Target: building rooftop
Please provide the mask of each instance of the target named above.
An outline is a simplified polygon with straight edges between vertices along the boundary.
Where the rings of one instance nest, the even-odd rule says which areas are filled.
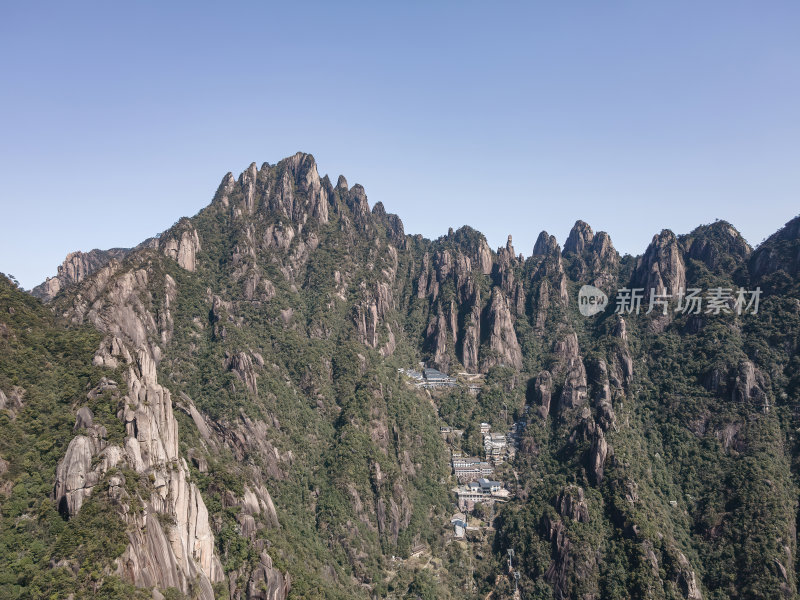
[[[447,375],[436,369],[430,368],[426,368],[424,371],[424,375],[426,379],[430,380],[431,379],[448,379]]]
[[[489,480],[484,478],[480,478],[482,479],[479,479],[478,484],[482,487],[502,487],[502,482]]]

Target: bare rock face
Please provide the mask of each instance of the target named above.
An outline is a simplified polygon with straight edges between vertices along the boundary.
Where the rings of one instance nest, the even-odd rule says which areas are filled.
[[[228,172],[223,178],[218,188],[213,201],[214,203],[218,203],[227,208],[230,206],[230,195],[234,192],[236,185],[236,179],[232,173]]]
[[[573,280],[592,285],[609,291],[616,278],[620,260],[619,256],[612,244],[609,235],[605,232],[599,232],[595,235],[589,225],[582,221],[577,221],[574,226],[565,245],[563,255],[572,257],[572,264],[570,268],[570,274]]]
[[[262,552],[260,556],[259,563],[253,571],[247,586],[247,598],[250,600],[283,600],[288,597],[291,586],[291,581],[289,577],[273,567],[272,559],[266,552]]]
[[[106,444],[107,433],[105,428],[94,424],[92,412],[88,407],[84,406],[77,411],[76,420],[73,430],[79,434],[71,440],[63,460],[57,465],[54,494],[60,513],[67,518],[75,516],[85,501],[92,493],[94,488],[104,477],[108,471],[125,462],[125,453],[121,447]],[[89,392],[88,398],[95,398],[107,390],[116,390],[117,384],[103,377],[98,385]]]
[[[559,402],[559,411],[563,412],[567,410],[577,408],[585,404],[587,397],[587,378],[585,366],[579,352],[578,342],[576,333],[570,333],[561,341],[555,342],[553,351],[559,365],[558,373],[564,373],[565,377]]]
[[[535,399],[538,404],[537,411],[540,417],[545,419],[549,416],[553,387],[552,374],[548,371],[542,371],[537,376],[534,383],[534,387]]]
[[[767,397],[763,390],[765,386],[764,377],[755,367],[751,361],[740,361],[733,381],[731,398],[733,402],[754,403],[761,405],[767,405]]]
[[[169,234],[166,238],[162,237],[159,241],[161,250],[165,255],[177,261],[180,266],[188,271],[195,271],[196,267],[196,255],[201,249],[200,240],[197,231],[188,224],[188,219],[184,219],[178,227],[184,229],[179,233]]]
[[[516,309],[516,301],[515,296],[517,289],[515,278],[514,269],[518,261],[512,243],[512,236],[509,235],[506,247],[498,249],[497,255],[495,279],[499,282],[499,286],[508,297],[513,299],[511,306]]]
[[[264,486],[258,485],[252,490],[245,486],[242,500],[238,503],[241,507],[242,513],[248,515],[263,515],[269,526],[274,528],[278,528],[279,524],[276,510],[270,494]]]
[[[297,153],[273,166],[265,164],[259,169],[254,162],[235,181],[231,174],[226,175],[215,197],[215,201],[226,207],[230,207],[234,216],[239,217],[256,214],[259,210],[278,215],[296,224],[305,225],[310,219],[327,224],[329,217],[329,189],[320,178],[314,158],[310,154]]]
[[[496,263],[484,237],[476,231],[466,226],[456,231],[451,230],[421,255],[418,274],[413,274],[417,299],[428,299],[430,310],[425,336],[425,345],[435,364],[441,368],[457,357],[468,371],[476,372],[482,368],[481,352],[490,350],[480,345],[486,336],[481,295],[482,278],[488,274],[503,280],[513,299],[511,305],[516,310],[518,294],[520,302],[524,305],[524,291],[519,291],[520,286],[514,284],[512,271],[506,268],[510,263],[519,260],[508,251],[501,248]],[[443,300],[440,295],[440,289],[453,285],[454,297]],[[441,313],[444,319],[444,325],[438,321]]]
[[[328,207],[328,197],[327,192],[321,183],[316,163],[312,155],[297,153],[288,160],[288,166],[294,176],[299,182],[298,189],[304,197],[305,202],[299,209],[317,219],[322,223],[327,223],[329,218]]]
[[[566,598],[567,580],[572,564],[570,553],[571,546],[566,529],[561,519],[553,520],[546,514],[543,518],[542,526],[546,538],[551,541],[553,548],[553,559],[545,574],[546,581],[552,585],[555,597],[560,598]]]
[[[562,411],[569,409],[577,408],[583,405],[587,399],[586,373],[583,361],[578,358],[569,360],[567,367],[564,385],[562,389],[559,406]]]
[[[587,249],[594,239],[594,234],[591,227],[584,221],[578,219],[571,230],[563,249],[563,253],[572,253],[580,255]]]
[[[618,338],[627,343],[628,339],[627,329],[627,325],[625,319],[620,316],[615,326],[614,335]]]
[[[585,523],[589,521],[589,511],[582,486],[572,485],[564,488],[560,493],[556,501],[556,508],[561,516],[576,521]]]
[[[619,316],[613,333],[621,342],[617,347],[611,366],[610,381],[616,388],[627,388],[633,380],[634,370],[634,366],[628,343],[627,325],[623,317]]]
[[[498,249],[498,253],[497,262],[501,264],[506,263],[513,263],[517,258],[513,245],[513,240],[512,235],[508,235],[506,247]]]
[[[85,499],[91,494],[91,490],[98,481],[98,474],[93,473],[91,464],[93,455],[92,443],[87,436],[78,436],[71,441],[64,458],[59,464],[56,472],[55,495],[58,500],[60,513],[72,516],[78,513]]]
[[[248,214],[252,214],[256,207],[256,189],[258,177],[258,169],[254,161],[240,176],[239,183],[243,196],[243,205],[244,211]]]
[[[450,359],[447,350],[447,322],[443,313],[441,312],[436,316],[432,317],[427,329],[426,335],[432,358],[432,363],[439,369],[445,372],[449,371]]]
[[[417,298],[423,298],[433,291],[429,287],[430,277],[430,255],[426,252],[423,257],[420,274],[417,283]]]
[[[604,231],[600,231],[594,238],[589,249],[592,254],[597,257],[598,261],[604,264],[615,262],[618,262],[619,258],[618,254],[614,248],[609,234]]]
[[[602,429],[595,427],[590,453],[589,464],[591,474],[595,483],[599,484],[602,480],[604,476],[605,463],[608,456],[610,448],[606,440]]]
[[[567,287],[567,279],[562,261],[562,253],[554,237],[542,232],[536,245],[533,258],[536,262],[535,269],[529,286],[533,291],[533,322],[535,331],[540,334],[544,333],[551,305],[567,305],[569,301]]]
[[[508,299],[499,288],[494,288],[489,310],[490,331],[489,336],[489,355],[483,359],[482,366],[484,372],[494,365],[504,365],[512,367],[518,370],[522,369],[522,353],[514,329]]]
[[[713,367],[706,375],[703,383],[705,388],[709,391],[715,394],[721,393],[725,386],[725,379],[723,370],[717,367]]]
[[[19,386],[12,386],[10,390],[8,390],[8,394],[4,393],[0,388],[0,410],[8,410],[13,418],[22,407],[24,404],[25,389]]]
[[[577,555],[569,538],[569,531],[562,520],[545,515],[542,519],[541,527],[544,537],[552,543],[552,560],[544,576],[545,580],[553,586],[553,598],[564,599],[570,597],[569,590],[570,585],[576,582],[585,583],[584,593],[581,597],[587,599],[601,598],[597,586],[597,555],[590,553],[583,555]]]
[[[487,242],[482,240],[478,250],[477,259],[477,264],[482,274],[487,275],[491,272],[492,266],[492,254]]]
[[[703,597],[699,587],[695,573],[692,569],[690,564],[686,557],[683,553],[678,552],[678,565],[679,567],[676,582],[683,595],[686,600],[702,600]]]
[[[375,220],[383,224],[386,229],[388,237],[392,243],[403,249],[406,244],[404,227],[402,222],[398,215],[387,213],[382,202],[376,202],[372,209],[372,214]]]
[[[61,290],[66,289],[80,282],[112,260],[121,260],[129,253],[131,249],[119,248],[114,248],[109,250],[101,250],[95,249],[86,253],[79,251],[69,253],[59,268],[56,276],[48,279],[31,290],[31,294],[47,302],[53,299]]]
[[[103,431],[93,425],[90,413],[80,410],[76,424],[87,433],[73,439],[57,468],[54,494],[59,505],[68,516],[74,516],[97,483],[114,467],[121,463],[154,481],[150,498],[142,498],[147,507],[145,515],[127,511],[121,503],[122,515],[129,525],[129,546],[118,562],[118,573],[136,585],[166,587],[173,586],[187,592],[192,581],[198,581],[201,599],[213,600],[211,584],[222,579],[223,571],[214,550],[214,540],[204,502],[196,485],[188,480],[188,467],[178,451],[178,433],[169,390],[159,384],[156,377],[156,365],[162,353],[156,342],[164,342],[166,319],[155,320],[148,303],[153,301],[149,291],[150,275],[143,269],[125,272],[115,277],[113,269],[94,278],[91,285],[78,294],[69,314],[77,323],[87,320],[108,334],[95,358],[95,364],[124,364],[127,390],[120,416],[128,433],[123,447],[105,444]],[[158,312],[167,314],[175,293],[173,281],[165,280],[166,293]],[[164,531],[155,513],[166,515],[174,523]]]
[[[476,372],[479,367],[480,323],[480,293],[476,287],[475,296],[471,309],[465,325],[462,346],[462,362],[465,368],[469,372]]]
[[[618,253],[613,246],[609,235],[606,232],[602,231],[596,234],[589,248],[586,259],[588,273],[591,275],[591,282],[594,286],[605,289],[609,289],[612,285],[616,278],[616,272],[619,266],[620,258]]]
[[[594,391],[592,400],[597,412],[597,424],[605,431],[616,427],[616,415],[612,403],[611,390],[607,365],[604,360],[600,359],[592,362],[592,384]]]
[[[543,280],[539,285],[536,295],[536,299],[534,307],[534,328],[536,332],[540,334],[544,333],[550,302],[551,286],[547,280]]]
[[[252,395],[257,396],[258,394],[257,375],[254,367],[253,360],[249,354],[245,352],[239,352],[232,355],[226,355],[226,368],[235,373],[238,377],[245,385],[248,390]]]
[[[153,511],[172,516],[176,524],[168,533],[170,548],[183,573],[189,575],[197,568],[211,583],[222,580],[222,570],[214,551],[214,538],[209,526],[207,509],[195,484],[187,481],[188,467],[178,453],[177,423],[172,413],[172,404],[169,391],[159,385],[155,378],[155,364],[147,354],[140,350],[138,358],[138,373],[133,368],[129,369],[127,380],[129,392],[124,415],[127,431],[126,448],[131,464],[141,472],[154,473],[156,491],[148,501]],[[130,554],[142,555],[143,549],[132,541]]]
[[[542,231],[539,235],[533,249],[532,256],[548,256],[558,249],[558,244],[555,236],[549,235],[546,231]]]
[[[363,226],[368,221],[367,217],[370,212],[366,191],[361,184],[355,183],[345,196],[346,203],[352,212],[356,223]]]
[[[369,288],[365,282],[361,282],[360,289],[361,301],[353,308],[353,319],[357,328],[360,341],[371,348],[380,348],[382,356],[388,356],[392,354],[395,348],[395,341],[393,328],[400,329],[398,324],[389,322],[391,313],[394,309],[394,297],[392,293],[392,286],[396,273],[394,269],[383,271],[383,279],[375,283],[374,287]],[[382,332],[386,337],[387,341],[381,346]],[[396,250],[393,255],[391,250],[389,254],[396,257]]]
[[[646,297],[648,297],[651,289],[661,292],[665,291],[671,294],[677,294],[680,289],[686,289],[686,278],[685,267],[678,241],[674,234],[667,229],[654,237],[646,252],[638,261],[633,280],[634,286],[644,288]]]

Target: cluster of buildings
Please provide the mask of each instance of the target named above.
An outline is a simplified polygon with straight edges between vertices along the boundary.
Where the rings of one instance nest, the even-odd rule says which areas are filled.
[[[490,463],[475,457],[462,456],[461,452],[452,452],[452,463],[454,474],[459,482],[465,482],[484,477],[490,477],[494,475],[494,468]]]
[[[489,424],[485,423],[481,423],[481,432],[483,435],[485,458],[496,465],[513,459],[515,455],[521,433],[518,428],[519,423],[515,423],[514,427],[507,433],[501,433],[491,432]]]
[[[415,382],[415,386],[426,389],[454,387],[458,385],[457,379],[449,376],[434,368],[422,368],[421,371],[413,369],[398,369],[399,372]]]
[[[485,478],[481,478],[464,485],[459,486],[453,490],[457,496],[459,509],[465,511],[472,511],[476,503],[481,503],[485,505],[493,505],[496,501],[504,502],[508,500],[510,496],[510,491],[504,488],[502,482],[490,480]]]
[[[463,430],[459,429],[452,428],[448,425],[444,425],[440,427],[440,433],[446,436],[451,434],[454,436],[460,437],[463,436]]]
[[[499,500],[506,501],[511,493],[503,487],[503,483],[490,479],[494,474],[494,465],[475,457],[462,456],[460,452],[452,452],[452,464],[454,473],[460,485],[452,490],[458,498],[458,505],[460,510],[471,511],[478,502],[489,505]]]
[[[459,511],[471,511],[478,502],[488,506],[507,501],[511,494],[501,481],[493,480],[495,466],[514,458],[520,438],[525,429],[526,421],[517,421],[508,433],[500,433],[492,432],[489,423],[480,423],[480,431],[484,441],[485,461],[475,457],[463,456],[458,450],[452,453],[452,465],[455,476],[460,485],[452,490],[457,495]],[[454,523],[456,535],[463,532],[459,523]]]
[[[485,459],[467,456],[456,450],[452,452],[452,468],[459,485],[452,490],[456,495],[459,510],[466,512],[472,511],[477,503],[492,506],[497,502],[507,502],[512,493],[505,488],[503,482],[494,480],[495,466],[511,460],[515,455],[519,440],[525,428],[525,422],[521,421],[514,424],[510,431],[506,433],[492,432],[489,423],[481,423],[480,428],[484,443]],[[398,372],[408,378],[416,387],[425,389],[448,388],[463,385],[472,393],[477,394],[483,383],[483,374],[458,373],[458,380],[434,368],[427,368],[421,362],[417,369],[398,369]],[[451,520],[455,538],[463,538],[467,529],[467,518],[461,513],[456,513]],[[464,433],[445,424],[440,427],[440,432],[451,442],[451,436],[460,437]]]

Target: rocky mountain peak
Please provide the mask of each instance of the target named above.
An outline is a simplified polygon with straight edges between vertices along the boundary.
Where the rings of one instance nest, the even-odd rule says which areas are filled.
[[[320,178],[316,162],[313,155],[299,152],[286,160],[286,164],[300,184],[302,189],[307,192],[310,190],[317,190],[320,186]]]
[[[563,252],[566,253],[571,252],[580,255],[589,247],[593,240],[594,234],[591,227],[585,221],[579,220],[574,225],[564,245]]]
[[[548,256],[558,249],[557,239],[543,230],[539,235],[533,249],[532,256]]]
[[[214,196],[212,203],[219,203],[226,208],[229,206],[229,199],[234,190],[237,183],[237,180],[232,172],[228,172],[222,179]]]
[[[354,184],[350,191],[348,199],[348,206],[355,212],[363,215],[370,212],[366,191],[361,184]]]
[[[779,275],[781,271],[788,277],[797,275],[800,271],[800,215],[785,224],[783,228],[771,236],[753,252],[750,261],[750,273],[753,283],[761,283],[763,279],[773,275]],[[777,289],[786,288],[787,281],[768,282],[769,287]]]
[[[58,268],[56,276],[48,279],[31,290],[31,294],[46,302],[50,301],[62,290],[77,284],[112,260],[122,260],[131,250],[126,248],[114,248],[109,250],[103,250],[95,249],[85,253],[80,251],[72,252],[68,254],[63,262]]]
[[[595,236],[591,245],[591,252],[602,260],[614,260],[618,258],[618,255],[613,245],[609,234],[604,231],[600,231]]]
[[[672,231],[666,229],[654,236],[644,255],[638,260],[633,280],[635,286],[644,288],[647,295],[651,289],[676,294],[678,290],[686,288],[686,277],[685,266],[678,240]]]
[[[689,234],[678,238],[685,249],[686,257],[703,263],[712,271],[724,273],[730,273],[747,261],[752,251],[749,245],[737,230],[729,223],[725,221],[717,221],[711,224],[698,227]]]

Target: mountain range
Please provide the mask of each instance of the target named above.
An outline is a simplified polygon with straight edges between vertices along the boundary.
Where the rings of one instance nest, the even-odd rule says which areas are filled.
[[[0,278],[0,590],[3,598],[361,598],[710,599],[793,598],[798,597],[797,518],[800,479],[800,216],[753,249],[730,223],[717,221],[681,235],[661,230],[640,256],[619,255],[609,235],[578,220],[563,245],[543,231],[527,258],[509,243],[493,251],[480,231],[465,226],[435,240],[405,233],[401,220],[377,202],[370,208],[364,187],[320,176],[312,155],[301,154],[224,176],[209,205],[134,248],[70,253],[54,275],[27,294],[4,276]],[[473,510],[464,538],[454,536],[451,520],[457,508],[451,456],[484,454],[484,429],[506,432],[514,423],[516,454],[494,468],[510,499]],[[460,382],[446,387],[418,386],[406,373],[421,366],[447,373]],[[583,286],[594,286],[610,299],[604,311],[584,317],[577,298]],[[619,300],[640,293],[641,311]],[[686,309],[690,289],[702,300]]]

